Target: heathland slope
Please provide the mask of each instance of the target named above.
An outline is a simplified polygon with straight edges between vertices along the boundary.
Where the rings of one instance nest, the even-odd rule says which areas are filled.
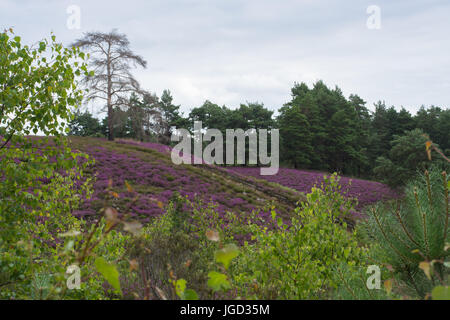
[[[264,208],[272,204],[276,207],[278,212],[283,215],[289,214],[297,202],[304,199],[304,193],[308,193],[315,184],[320,184],[324,174],[282,168],[276,176],[259,176],[259,169],[239,167],[225,169],[221,167],[205,165],[174,165],[171,160],[169,147],[153,143],[144,143],[122,140],[111,142],[104,139],[92,138],[71,137],[71,146],[88,154],[95,159],[95,164],[89,172],[96,176],[93,196],[83,204],[82,208],[75,213],[79,216],[84,217],[96,215],[106,202],[111,201],[110,192],[118,196],[112,200],[116,208],[145,223],[163,212],[165,206],[176,192],[191,199],[201,200],[204,204],[213,202],[220,214],[230,211],[241,213],[247,213],[253,210],[260,210],[263,215],[269,213]],[[341,183],[343,192],[347,192],[349,197],[357,198],[359,202],[356,208],[361,209],[366,205],[395,195],[389,188],[380,183],[356,179],[342,178]]]

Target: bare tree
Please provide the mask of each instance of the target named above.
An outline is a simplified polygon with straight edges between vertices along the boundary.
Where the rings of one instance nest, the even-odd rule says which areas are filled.
[[[130,93],[135,92],[143,94],[138,82],[132,75],[130,71],[132,67],[140,66],[146,68],[147,62],[141,57],[132,52],[129,47],[129,42],[125,34],[119,34],[115,29],[108,33],[94,32],[85,33],[84,37],[75,41],[72,46],[81,48],[90,53],[90,63],[95,75],[85,77],[84,81],[90,89],[89,93],[86,98],[88,100],[100,99],[106,102],[106,106],[108,118],[108,140],[114,140],[114,108],[126,107],[129,101],[128,97]]]

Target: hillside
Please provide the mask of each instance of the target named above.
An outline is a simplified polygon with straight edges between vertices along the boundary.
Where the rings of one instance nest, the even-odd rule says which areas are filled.
[[[164,207],[175,192],[192,199],[201,198],[205,204],[211,202],[215,204],[219,213],[222,214],[228,211],[247,213],[256,209],[262,209],[272,202],[282,216],[286,216],[294,207],[297,201],[304,199],[304,193],[308,193],[315,184],[320,184],[323,174],[282,168],[276,176],[259,176],[258,168],[230,167],[226,168],[204,165],[197,166],[187,165],[175,166],[171,161],[169,147],[153,143],[141,143],[129,140],[118,140],[112,143],[104,139],[71,137],[72,148],[88,153],[96,162],[90,173],[96,175],[93,196],[75,213],[81,217],[88,217],[96,214],[105,204],[108,186],[112,181],[112,189],[118,196],[113,205],[122,212],[126,210],[128,214],[144,223],[163,212]],[[343,177],[341,181],[342,190],[350,197],[358,198],[357,211],[362,210],[364,206],[380,200],[396,196],[388,187],[380,183]],[[128,190],[125,181],[132,187],[133,193]],[[262,210],[263,215],[268,214]]]

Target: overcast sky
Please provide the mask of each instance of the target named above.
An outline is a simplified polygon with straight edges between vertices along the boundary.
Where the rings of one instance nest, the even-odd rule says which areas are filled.
[[[52,30],[63,44],[69,44],[87,31],[109,31],[114,28],[128,35],[133,50],[144,57],[150,66],[145,70],[136,70],[135,74],[143,87],[159,95],[167,88],[172,91],[175,103],[181,104],[183,112],[202,104],[206,99],[235,108],[241,103],[258,101],[275,110],[290,100],[290,89],[295,82],[313,83],[321,79],[330,86],[338,85],[347,97],[353,93],[360,95],[371,110],[374,102],[384,99],[388,105],[402,106],[414,113],[421,105],[437,105],[447,109],[450,104],[450,0],[385,0],[381,1],[349,0],[133,0],[128,1],[0,0],[0,28],[12,27],[25,43],[33,43],[49,35]],[[68,29],[67,22],[69,15],[66,9],[71,5],[77,5],[81,11],[80,29]],[[377,5],[380,9],[380,29],[369,29],[366,22],[374,12],[367,13],[367,7]]]

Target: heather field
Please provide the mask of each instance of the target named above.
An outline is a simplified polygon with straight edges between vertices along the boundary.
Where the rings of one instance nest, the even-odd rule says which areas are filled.
[[[235,167],[226,169],[232,172],[247,176],[251,176],[258,179],[262,179],[288,187],[304,193],[309,193],[314,185],[320,185],[323,181],[323,176],[327,173],[306,171],[286,168],[280,168],[276,175],[261,175],[259,168],[251,167]],[[345,177],[341,177],[340,184],[343,192],[346,196],[357,200],[356,208],[362,209],[368,205],[373,204],[379,201],[387,200],[397,198],[400,194],[383,183],[359,179]]]
[[[326,173],[314,172],[283,168],[276,175],[262,176],[258,167],[218,167],[203,165],[197,167],[186,165],[177,166],[172,163],[170,157],[170,147],[156,143],[143,143],[130,140],[118,140],[112,143],[102,139],[72,137],[74,147],[88,154],[95,159],[95,166],[90,170],[96,177],[93,196],[75,214],[80,217],[97,215],[99,209],[103,207],[109,179],[120,198],[116,204],[121,208],[126,207],[138,193],[140,198],[129,208],[129,214],[143,222],[149,222],[151,218],[162,214],[173,193],[177,192],[191,200],[200,199],[206,204],[211,203],[216,206],[216,210],[222,214],[228,211],[248,213],[256,209],[262,209],[271,202],[277,203],[277,211],[284,215],[295,206],[295,202],[304,199],[303,195],[310,192],[315,185],[320,186]],[[382,183],[342,177],[340,183],[342,194],[355,201],[356,210],[353,214],[355,218],[363,216],[364,207],[382,200],[387,200],[397,197],[397,193]],[[134,193],[127,192],[125,180],[133,186]]]
[[[274,187],[266,186],[262,188],[254,185],[253,181],[236,175],[230,174],[223,170],[209,166],[198,167],[187,165],[176,166],[171,162],[169,148],[163,145],[151,143],[138,143],[131,141],[108,142],[102,139],[72,137],[73,147],[85,152],[95,160],[95,165],[89,169],[89,173],[95,176],[94,192],[90,200],[85,201],[80,209],[74,213],[79,217],[87,217],[97,215],[99,209],[104,207],[110,179],[114,190],[118,195],[115,205],[120,209],[127,208],[129,214],[144,223],[163,213],[169,200],[175,191],[191,200],[200,199],[206,206],[209,202],[214,205],[216,210],[223,215],[226,211],[241,212],[250,212],[255,209],[262,209],[272,202],[276,202],[278,210],[282,212],[287,212],[295,202],[302,198],[302,194],[291,190],[282,195],[290,200],[279,204],[276,195],[281,192]],[[133,187],[133,192],[128,191],[125,182],[129,183]],[[137,194],[139,198],[133,202]]]

